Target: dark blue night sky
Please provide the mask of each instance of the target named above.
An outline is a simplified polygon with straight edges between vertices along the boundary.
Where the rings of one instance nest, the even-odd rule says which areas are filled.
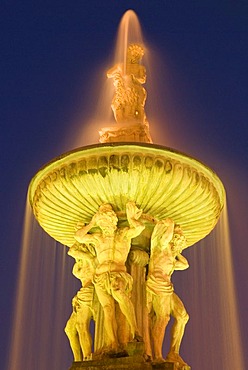
[[[1,336],[0,340],[1,362],[4,363],[7,354],[18,265],[27,188],[32,177],[42,165],[62,153],[73,148],[69,132],[80,129],[73,123],[79,111],[84,112],[82,125],[88,120],[96,105],[96,96],[92,95],[91,88],[95,81],[96,72],[101,74],[101,68],[111,55],[120,19],[126,10],[133,9],[138,15],[146,41],[153,47],[159,60],[155,80],[159,94],[150,98],[156,101],[155,109],[160,111],[159,117],[166,117],[164,122],[168,135],[168,142],[164,139],[162,144],[169,146],[198,158],[216,171],[226,188],[229,207],[235,272],[241,319],[243,324],[243,341],[248,344],[248,298],[247,251],[248,229],[247,225],[248,213],[248,124],[248,2],[240,0],[212,1],[143,0],[137,1],[53,0],[33,1],[3,0],[0,6],[0,40],[1,52],[0,65],[1,175],[1,251],[0,270],[2,283],[0,305]],[[151,104],[147,103],[147,115],[153,116]]]

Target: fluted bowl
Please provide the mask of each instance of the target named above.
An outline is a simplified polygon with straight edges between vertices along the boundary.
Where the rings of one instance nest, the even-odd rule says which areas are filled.
[[[152,144],[132,143],[109,143],[83,147],[62,155],[44,166],[33,178],[29,187],[29,200],[36,218],[43,229],[52,237],[64,245],[71,246],[74,242],[75,229],[79,221],[88,223],[102,203],[110,203],[120,219],[125,221],[125,205],[130,200],[135,201],[138,207],[143,210],[142,220],[146,225],[146,233],[148,237],[155,223],[159,220],[169,217],[181,225],[187,240],[187,246],[191,246],[211,232],[218,220],[225,201],[225,191],[222,183],[216,174],[209,168],[197,160],[172,149]]]

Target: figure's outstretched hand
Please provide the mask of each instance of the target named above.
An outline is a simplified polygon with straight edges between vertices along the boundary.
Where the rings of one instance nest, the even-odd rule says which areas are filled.
[[[136,206],[135,202],[131,201],[130,201],[126,204],[126,208],[127,218],[129,219],[133,219],[138,220],[141,216],[143,211]]]
[[[95,223],[94,217],[93,217],[89,224],[87,224],[81,221],[77,222],[77,223],[74,227],[74,228],[76,232],[83,229],[87,227],[89,229],[95,226],[96,226],[96,221]]]
[[[86,224],[84,222],[80,221],[78,222],[77,223],[75,227],[74,226],[75,231],[82,229]]]
[[[174,221],[172,219],[168,218],[165,219],[158,222],[160,225],[160,223],[164,225],[165,226],[169,227],[171,225],[175,226],[174,225]]]
[[[170,250],[170,247],[169,242],[172,240],[174,227],[174,222],[171,218],[167,218],[157,222],[153,230],[152,236],[151,240],[153,245],[156,244],[160,245],[163,249],[167,248],[167,250]]]

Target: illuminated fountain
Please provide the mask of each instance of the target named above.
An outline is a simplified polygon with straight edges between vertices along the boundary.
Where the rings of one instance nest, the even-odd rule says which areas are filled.
[[[188,315],[182,303],[175,294],[170,279],[173,271],[186,269],[189,265],[181,252],[205,237],[214,229],[224,205],[225,193],[222,183],[212,170],[197,160],[172,149],[153,144],[149,131],[149,125],[145,112],[146,91],[143,86],[146,80],[146,71],[141,61],[146,48],[141,44],[127,41],[123,60],[108,70],[107,77],[112,79],[115,91],[111,106],[116,122],[113,126],[101,128],[99,144],[83,147],[64,154],[47,164],[34,176],[29,187],[29,200],[36,218],[43,229],[54,239],[69,248],[68,254],[75,259],[73,273],[82,283],[82,287],[73,300],[73,311],[66,328],[75,359],[71,369],[100,369],[104,367],[110,369],[149,369],[153,367],[164,369],[191,369],[178,354]],[[164,333],[170,315],[176,318],[177,325],[172,330],[170,352],[164,361],[161,352]],[[91,336],[88,331],[89,323],[92,317],[95,321],[94,350],[91,354]]]

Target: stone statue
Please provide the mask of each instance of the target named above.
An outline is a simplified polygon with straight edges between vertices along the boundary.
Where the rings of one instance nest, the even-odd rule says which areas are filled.
[[[133,305],[130,299],[130,295],[132,287],[132,277],[127,273],[125,264],[131,245],[131,239],[137,236],[144,230],[145,226],[138,220],[142,214],[141,210],[137,208],[134,202],[127,202],[126,209],[127,219],[129,223],[129,227],[119,228],[117,226],[118,219],[110,204],[104,204],[100,206],[98,211],[93,217],[90,223],[76,232],[75,239],[81,243],[85,243],[94,246],[99,264],[98,264],[94,278],[94,284],[96,292],[104,313],[104,321],[107,345],[110,355],[117,353],[120,349],[117,333],[117,325],[115,313],[115,302],[117,302],[130,327],[131,339],[138,341],[142,340],[138,332],[134,309]],[[101,231],[97,232],[89,233],[93,227],[99,227]]]
[[[92,359],[92,340],[89,328],[90,322],[94,315],[93,303],[94,299],[94,287],[92,282],[96,266],[96,257],[93,248],[90,250],[85,246],[76,243],[69,249],[68,254],[73,257],[74,257],[76,261],[73,268],[73,275],[81,280],[82,286],[72,301],[73,311],[65,327],[65,332],[69,339],[71,348],[74,356],[74,361],[86,361]]]
[[[141,86],[146,82],[146,71],[144,66],[140,64],[142,58],[144,54],[144,49],[141,45],[131,44],[127,50],[126,64],[125,66],[118,64],[111,68],[107,73],[107,78],[113,78],[113,82],[115,89],[115,94],[111,106],[117,123],[131,123],[136,122],[141,123],[145,123],[146,119],[144,108],[147,94],[145,89]]]
[[[102,142],[111,141],[112,136],[117,141],[125,139],[131,141],[137,141],[152,142],[149,131],[149,126],[145,112],[145,104],[147,95],[146,91],[142,85],[146,82],[146,68],[140,63],[144,54],[144,46],[137,44],[130,44],[127,49],[125,63],[121,63],[117,64],[107,71],[107,77],[113,79],[113,83],[115,90],[115,94],[112,101],[111,107],[116,121],[118,125],[116,128],[104,128],[100,133],[100,141]]]
[[[186,248],[186,241],[180,226],[175,225],[171,219],[166,219],[157,223],[154,228],[151,239],[151,251],[148,275],[146,284],[148,309],[151,320],[151,336],[154,352],[154,363],[161,363],[165,361],[162,355],[162,346],[166,327],[169,321],[171,315],[175,320],[172,328],[170,350],[166,358],[167,361],[178,363],[182,367],[187,365],[179,355],[179,350],[185,327],[189,317],[182,302],[175,293],[171,280],[171,276],[174,270],[183,270],[189,268],[188,261],[181,255],[182,249]]]

